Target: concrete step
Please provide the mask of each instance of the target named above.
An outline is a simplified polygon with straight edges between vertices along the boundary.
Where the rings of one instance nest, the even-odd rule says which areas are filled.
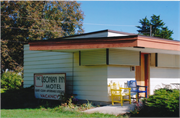
[[[131,103],[132,104],[126,103],[124,103],[122,107],[121,104],[117,104],[113,105],[112,104],[100,107],[98,107],[91,109],[83,111],[83,112],[88,113],[93,113],[97,112],[107,114],[112,114],[118,116],[116,115],[122,114],[129,113],[129,112],[134,110],[136,105],[137,104]]]

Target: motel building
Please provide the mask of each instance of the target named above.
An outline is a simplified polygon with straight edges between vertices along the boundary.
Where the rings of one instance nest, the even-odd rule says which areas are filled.
[[[35,97],[42,99],[59,99],[58,95],[63,93],[76,95],[76,98],[80,100],[85,100],[101,102],[111,102],[108,85],[113,82],[118,83],[123,87],[124,87],[128,80],[136,80],[138,85],[147,86],[147,94],[152,95],[155,89],[166,87],[174,88],[178,87],[172,83],[180,83],[180,42],[178,41],[139,35],[110,30],[104,30],[100,31],[87,33],[54,39],[31,41],[24,45],[24,87],[29,87],[34,85],[35,89]]]

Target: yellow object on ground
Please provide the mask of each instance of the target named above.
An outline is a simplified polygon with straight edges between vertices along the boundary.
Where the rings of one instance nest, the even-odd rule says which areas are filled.
[[[131,96],[130,91],[131,93],[131,88],[123,88],[119,86],[121,85],[114,83],[113,84],[109,84],[111,92],[112,105],[114,105],[114,101],[115,102],[121,103],[121,106],[123,106],[123,101],[129,101],[129,104],[131,104]],[[127,99],[122,98],[125,96],[129,96],[129,98]],[[127,91],[125,94],[124,89],[128,89],[128,93]]]

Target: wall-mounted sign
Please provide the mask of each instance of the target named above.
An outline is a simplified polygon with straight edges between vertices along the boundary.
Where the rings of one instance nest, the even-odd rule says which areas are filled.
[[[60,95],[63,95],[65,92],[66,75],[65,73],[55,73],[57,74],[51,73],[38,73],[34,74],[34,87],[35,97],[37,98],[44,99],[48,99],[59,100],[60,98],[59,94]]]

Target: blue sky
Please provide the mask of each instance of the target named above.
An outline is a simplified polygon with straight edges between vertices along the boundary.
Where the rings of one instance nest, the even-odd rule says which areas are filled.
[[[125,32],[132,33],[137,33],[137,29],[138,28],[134,27],[140,25],[139,20],[146,17],[149,19],[153,14],[157,15],[161,15],[160,16],[161,19],[170,30],[173,30],[174,34],[173,33],[172,38],[175,40],[179,40],[180,42],[180,1],[78,1],[78,3],[81,3],[81,9],[84,13],[84,22],[83,27],[85,31],[85,33],[90,32],[108,29]]]

